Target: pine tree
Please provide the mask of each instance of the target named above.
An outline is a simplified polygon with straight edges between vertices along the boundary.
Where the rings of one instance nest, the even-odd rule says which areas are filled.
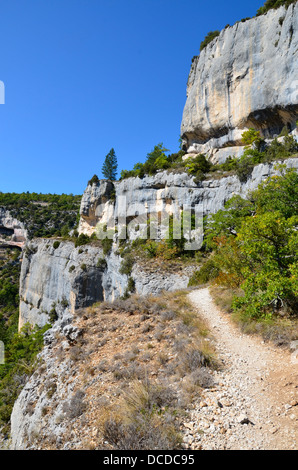
[[[102,167],[102,173],[106,179],[112,180],[112,181],[116,180],[117,174],[117,170],[118,166],[117,159],[115,152],[116,151],[112,148],[108,154],[106,155],[104,163]]]

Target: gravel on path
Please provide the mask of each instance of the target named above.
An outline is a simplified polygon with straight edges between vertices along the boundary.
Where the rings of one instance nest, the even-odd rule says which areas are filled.
[[[233,324],[228,315],[220,311],[213,301],[208,288],[203,288],[191,292],[188,297],[198,311],[199,315],[207,321],[213,338],[218,359],[222,365],[219,369],[213,372],[214,388],[203,390],[201,402],[191,412],[189,421],[185,425],[184,447],[190,449],[215,450],[297,450],[298,422],[298,362],[293,354],[263,342],[261,338],[244,334]]]

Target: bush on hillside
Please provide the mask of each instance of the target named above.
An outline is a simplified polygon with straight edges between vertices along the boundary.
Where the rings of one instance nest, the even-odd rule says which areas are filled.
[[[200,52],[211,42],[217,37],[220,35],[220,31],[216,30],[217,31],[212,31],[207,34],[205,38],[201,43],[200,48]]]

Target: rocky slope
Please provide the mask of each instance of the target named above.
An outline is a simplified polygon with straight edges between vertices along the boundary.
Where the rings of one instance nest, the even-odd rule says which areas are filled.
[[[208,153],[216,161],[223,161],[228,155],[236,156],[242,153],[241,134],[248,128],[253,127],[261,131],[264,137],[271,138],[279,134],[284,126],[294,131],[298,114],[298,59],[298,4],[296,3],[287,8],[283,7],[276,10],[270,10],[267,14],[227,27],[193,60],[187,86],[187,97],[181,127],[181,133],[187,153]]]
[[[185,418],[190,401],[198,401],[200,387],[210,386],[211,380],[208,356],[212,353],[203,323],[199,322],[184,293],[167,293],[158,298],[134,296],[127,300],[105,303],[77,311],[71,327],[62,328],[58,321],[45,335],[45,346],[40,356],[39,367],[26,384],[14,406],[11,421],[11,449],[84,449],[170,449],[180,441],[178,433]],[[129,409],[131,397],[136,405]],[[146,400],[147,392],[150,397],[150,404]],[[152,407],[147,415],[147,405]],[[205,366],[196,371],[199,365]]]

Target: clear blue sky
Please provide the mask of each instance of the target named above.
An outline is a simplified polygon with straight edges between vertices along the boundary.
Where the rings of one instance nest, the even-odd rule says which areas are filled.
[[[118,159],[119,169],[131,169],[136,162],[143,161],[156,144],[161,142],[172,152],[178,151],[181,119],[186,97],[186,84],[192,57],[199,54],[200,43],[210,30],[220,29],[245,17],[252,17],[265,1],[257,0],[242,2],[234,0],[201,1],[197,0],[0,0],[0,24],[1,58],[0,79],[5,85],[5,104],[0,106],[0,161],[1,167],[0,192],[82,193],[88,180],[95,174],[102,178],[101,170],[104,157],[114,147]]]

